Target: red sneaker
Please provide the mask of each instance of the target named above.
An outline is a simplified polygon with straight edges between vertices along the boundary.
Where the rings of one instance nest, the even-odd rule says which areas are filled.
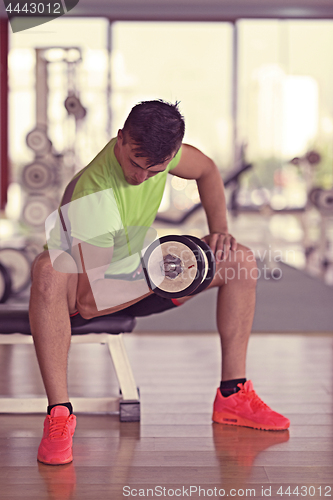
[[[243,384],[238,384],[240,391],[228,397],[223,397],[218,388],[214,403],[212,420],[215,422],[231,425],[245,426],[257,429],[268,430],[286,430],[290,425],[290,421],[282,415],[270,409],[259,397],[254,390],[252,382],[250,380]]]
[[[73,459],[72,450],[72,437],[74,434],[76,423],[76,416],[70,413],[67,407],[63,406],[56,406],[51,411],[51,415],[47,415],[44,422],[44,428],[43,437],[39,446],[37,458],[40,462],[51,465],[57,465],[70,463]]]

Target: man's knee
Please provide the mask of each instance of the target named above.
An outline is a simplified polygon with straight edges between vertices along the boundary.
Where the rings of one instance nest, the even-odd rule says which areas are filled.
[[[77,270],[75,262],[71,256],[64,253],[52,261],[50,257],[49,251],[46,250],[37,256],[32,266],[31,272],[32,286],[40,288],[43,291],[48,292],[60,282],[66,281],[72,276],[77,274]]]
[[[245,285],[255,286],[258,276],[258,272],[256,260],[252,250],[242,245],[238,245],[237,249],[229,252],[227,259],[217,264],[217,273],[224,283],[227,283],[233,280],[243,281]]]
[[[51,262],[47,251],[44,251],[36,257],[32,265],[31,272],[32,289],[40,289],[42,293],[47,293],[50,289],[53,282],[53,270]]]
[[[230,259],[233,264],[233,268],[235,272],[237,279],[245,282],[248,284],[255,285],[258,277],[258,272],[256,260],[253,251],[247,247],[240,244],[235,251],[230,251]]]
[[[50,260],[48,251],[43,251],[42,253],[38,254],[32,263],[31,270],[31,279],[34,280],[42,273],[44,273],[48,268],[49,266],[53,267]]]

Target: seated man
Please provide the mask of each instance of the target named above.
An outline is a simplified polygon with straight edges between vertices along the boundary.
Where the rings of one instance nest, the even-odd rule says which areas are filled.
[[[177,106],[159,100],[143,102],[134,107],[116,138],[112,139],[90,164],[76,175],[66,189],[59,215],[60,224],[51,231],[47,250],[38,256],[33,264],[30,306],[30,323],[39,364],[49,403],[42,441],[38,450],[38,460],[47,464],[63,464],[72,461],[72,439],[76,421],[67,391],[67,361],[71,338],[70,315],[79,314],[86,319],[123,310],[128,315],[142,316],[176,307],[189,300],[190,296],[174,300],[163,298],[153,293],[144,279],[123,280],[116,277],[124,272],[135,275],[140,262],[137,249],[144,238],[134,228],[144,228],[144,235],[153,222],[161,201],[168,173],[186,179],[195,179],[207,218],[209,233],[203,239],[210,246],[216,257],[216,274],[209,287],[218,287],[217,306],[217,327],[221,337],[222,355],[221,383],[214,402],[213,420],[223,424],[240,425],[269,430],[281,430],[289,427],[289,420],[273,411],[257,396],[250,381],[245,378],[246,351],[255,309],[256,263],[252,252],[235,241],[228,231],[226,207],[223,183],[215,163],[197,149],[182,143],[185,125]],[[114,279],[105,279],[110,271]],[[61,236],[68,241],[60,244]],[[141,241],[133,243],[136,238]]]

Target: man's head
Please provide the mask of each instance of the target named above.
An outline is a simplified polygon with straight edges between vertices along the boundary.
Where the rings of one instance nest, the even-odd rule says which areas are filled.
[[[180,148],[184,134],[185,128],[184,119],[178,109],[178,103],[172,104],[159,100],[141,102],[135,106],[131,111],[125,122],[123,129],[118,132],[118,139],[115,151],[118,159],[123,169],[126,180],[132,184],[139,184],[153,175],[164,170]],[[139,171],[144,169],[145,173]]]

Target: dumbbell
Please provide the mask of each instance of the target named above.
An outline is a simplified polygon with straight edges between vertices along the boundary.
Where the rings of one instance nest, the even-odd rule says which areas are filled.
[[[323,190],[319,193],[317,201],[317,205],[320,211],[321,211],[325,214],[330,215],[328,214],[333,214],[333,189],[331,190]]]
[[[11,248],[0,248],[0,263],[9,271],[11,279],[11,295],[16,295],[20,293],[27,288],[30,283],[30,273],[31,263],[28,257],[24,251],[19,249]]]
[[[27,134],[26,138],[26,142],[29,148],[33,150],[37,156],[43,156],[50,152],[51,148],[52,148],[52,144],[45,131],[40,128],[36,128]]]
[[[313,204],[324,214],[329,215],[333,213],[333,190],[326,190],[319,188],[313,188],[309,194],[309,198],[312,204]]]
[[[45,220],[56,208],[56,204],[54,200],[48,197],[35,194],[31,193],[31,195],[27,197],[25,204],[22,211],[21,217],[23,222],[37,229],[44,229]]]
[[[74,95],[69,95],[66,99],[64,103],[66,109],[69,115],[74,115],[75,119],[80,120],[78,119],[83,119],[86,115],[86,110],[82,105],[79,99]]]
[[[191,235],[182,236],[174,235],[168,235],[160,238],[152,243],[145,252],[141,260],[143,269],[148,286],[152,290],[158,295],[165,298],[178,298],[189,295],[194,295],[202,291],[209,286],[215,275],[215,259],[212,251],[208,245],[203,241]]]
[[[52,171],[47,165],[39,161],[36,161],[32,163],[25,166],[22,173],[22,184],[24,188],[28,191],[39,191],[47,190],[52,184],[54,180]]]

